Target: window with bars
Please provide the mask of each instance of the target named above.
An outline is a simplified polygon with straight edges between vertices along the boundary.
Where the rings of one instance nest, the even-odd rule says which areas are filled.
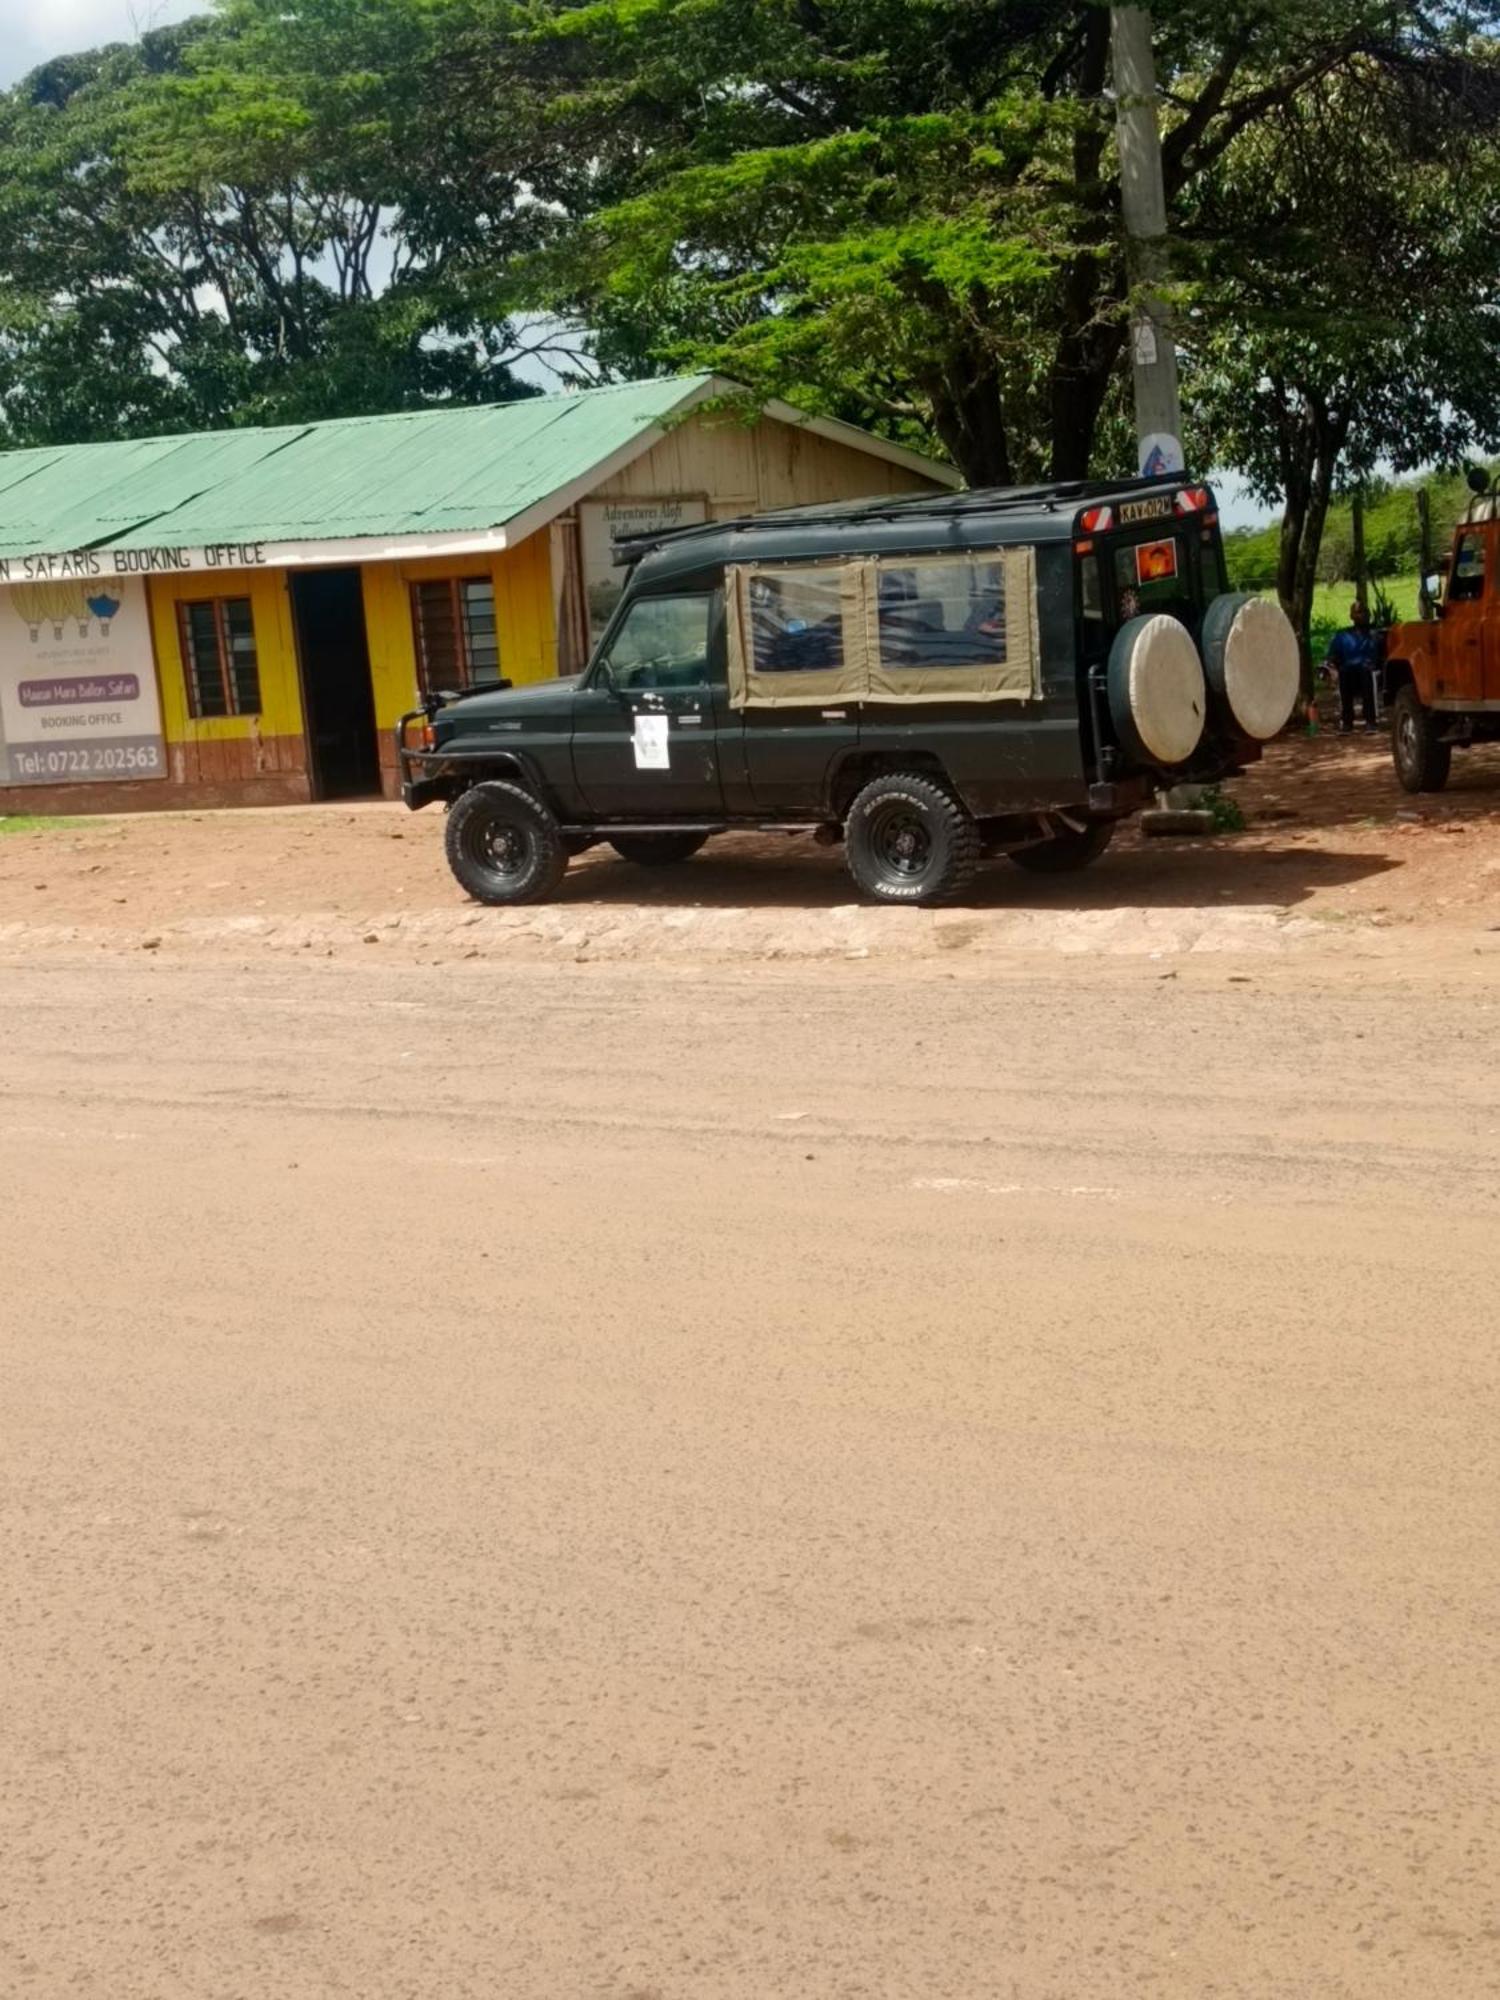
[[[195,718],[258,715],[262,708],[252,610],[249,598],[218,598],[183,602],[178,605],[180,638],[190,711]]]
[[[470,686],[499,678],[500,668],[493,581],[483,576],[415,583],[410,587],[420,686],[424,693]]]

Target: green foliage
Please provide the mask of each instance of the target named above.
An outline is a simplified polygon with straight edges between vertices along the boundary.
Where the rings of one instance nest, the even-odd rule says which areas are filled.
[[[1284,503],[1273,574],[1279,596],[1303,637],[1305,670],[1310,666],[1309,621],[1316,582],[1353,566],[1343,518],[1333,515],[1333,546],[1323,555],[1330,510],[1339,487],[1369,476],[1381,460],[1402,471],[1435,461],[1449,464],[1500,435],[1500,323],[1496,320],[1493,274],[1500,260],[1500,150],[1496,146],[1500,68],[1493,45],[1475,41],[1466,21],[1441,22],[1423,53],[1393,63],[1362,46],[1344,65],[1305,85],[1229,149],[1205,181],[1197,218],[1199,282],[1187,385],[1203,450],[1245,474],[1262,497]],[[1373,573],[1388,573],[1412,558],[1411,526],[1374,509],[1367,523],[1367,556]],[[1265,543],[1235,550],[1239,574],[1266,579]]]
[[[1441,555],[1451,543],[1452,532],[1472,497],[1462,473],[1418,475],[1399,482],[1376,482],[1366,488],[1365,519],[1366,568],[1370,579],[1380,581],[1419,576],[1422,554],[1416,495],[1420,487],[1429,494],[1434,555]],[[1236,589],[1264,591],[1275,589],[1280,533],[1278,522],[1256,529],[1241,529],[1225,533],[1224,546],[1231,581]],[[1338,586],[1346,602],[1353,579],[1352,498],[1345,494],[1331,503],[1325,529],[1318,583]]]
[[[65,440],[237,422],[262,422],[524,394],[509,368],[524,336],[469,289],[477,263],[532,248],[538,238],[514,161],[462,154],[442,106],[442,69],[458,36],[498,10],[460,0],[227,0],[214,15],[143,35],[139,43],[55,61],[0,98],[0,441]]]
[[[221,0],[208,14],[124,46],[58,59],[0,97],[0,441],[74,438],[373,410],[520,393],[513,363],[543,345],[575,376],[702,366],[949,456],[976,483],[1121,469],[1133,460],[1124,349],[1133,276],[1121,225],[1106,6],[1085,0]],[[1491,395],[1493,196],[1465,207],[1453,190],[1495,122],[1488,54],[1467,11],[1444,0],[1263,0],[1253,9],[1161,0],[1154,10],[1176,284],[1205,461],[1243,465],[1265,492],[1284,487],[1307,450],[1303,409],[1314,395],[1350,410],[1334,460],[1367,471],[1381,454],[1449,452],[1484,425]],[[1462,267],[1450,306],[1441,279]]]
[[[1208,811],[1212,822],[1212,831],[1217,834],[1245,831],[1246,821],[1239,803],[1217,784],[1202,789],[1197,802],[1199,809]]]
[[[1074,476],[1127,459],[1120,366],[1131,283],[1122,229],[1108,77],[1108,10],[1070,0],[819,0],[597,0],[583,7],[537,5],[536,59],[566,73],[553,129],[595,164],[594,209],[563,230],[531,278],[536,299],[590,320],[609,359],[711,366],[811,406],[935,435],[974,483],[1043,474]],[[1262,127],[1309,86],[1450,67],[1465,30],[1457,11],[1348,0],[1275,1],[1248,11],[1174,0],[1156,9],[1157,61],[1171,103],[1164,149],[1168,197],[1186,256],[1177,296],[1185,309],[1220,286],[1235,260],[1275,259],[1264,212],[1242,194],[1265,172]],[[1234,393],[1249,427],[1262,423],[1242,377]]]

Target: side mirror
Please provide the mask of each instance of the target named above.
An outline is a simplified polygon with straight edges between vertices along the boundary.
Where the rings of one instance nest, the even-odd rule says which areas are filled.
[[[1423,591],[1427,598],[1435,604],[1439,600],[1442,586],[1442,576],[1438,573],[1434,573],[1423,579]]]

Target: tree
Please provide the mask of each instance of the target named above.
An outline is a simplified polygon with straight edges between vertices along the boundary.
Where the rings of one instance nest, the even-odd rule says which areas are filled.
[[[1200,287],[1186,337],[1191,362],[1186,385],[1204,450],[1245,474],[1261,497],[1283,503],[1276,582],[1279,599],[1301,635],[1306,673],[1312,597],[1329,509],[1340,482],[1365,480],[1382,459],[1401,470],[1447,461],[1500,434],[1500,160],[1495,141],[1500,73],[1485,59],[1387,67],[1365,57],[1297,93],[1226,153],[1204,191],[1195,216],[1210,272]]]
[[[972,483],[1088,473],[1104,425],[1111,444],[1128,305],[1108,83],[1108,9],[1078,0],[781,0],[550,0],[532,37],[510,44],[496,61],[556,91],[538,156],[569,163],[554,192],[571,223],[539,270],[539,296],[590,320],[604,356],[719,367],[763,390],[910,433],[936,435]],[[1225,155],[1300,92],[1362,64],[1411,66],[1446,61],[1462,27],[1456,11],[1350,0],[1270,0],[1251,10],[1167,0],[1157,8],[1159,68],[1169,100],[1163,160],[1169,200],[1181,221]],[[575,173],[589,163],[582,204]]]
[[[534,337],[469,293],[469,275],[535,246],[538,236],[518,161],[504,158],[489,132],[482,174],[460,150],[441,91],[449,47],[475,20],[467,0],[226,0],[217,15],[45,66],[0,100],[0,431],[16,442],[390,410],[434,401],[495,399],[529,392],[511,371]]]

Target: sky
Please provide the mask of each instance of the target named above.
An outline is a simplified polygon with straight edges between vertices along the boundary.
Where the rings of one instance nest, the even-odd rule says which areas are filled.
[[[118,40],[132,40],[149,28],[167,24],[204,9],[204,0],[0,0],[0,88],[10,85],[49,57]],[[1269,518],[1270,511],[1256,504],[1232,475],[1221,475],[1216,481],[1225,527],[1255,524]]]
[[[202,0],[0,0],[0,88],[10,84],[50,57],[111,42],[133,40],[146,29],[175,21],[203,8]]]

